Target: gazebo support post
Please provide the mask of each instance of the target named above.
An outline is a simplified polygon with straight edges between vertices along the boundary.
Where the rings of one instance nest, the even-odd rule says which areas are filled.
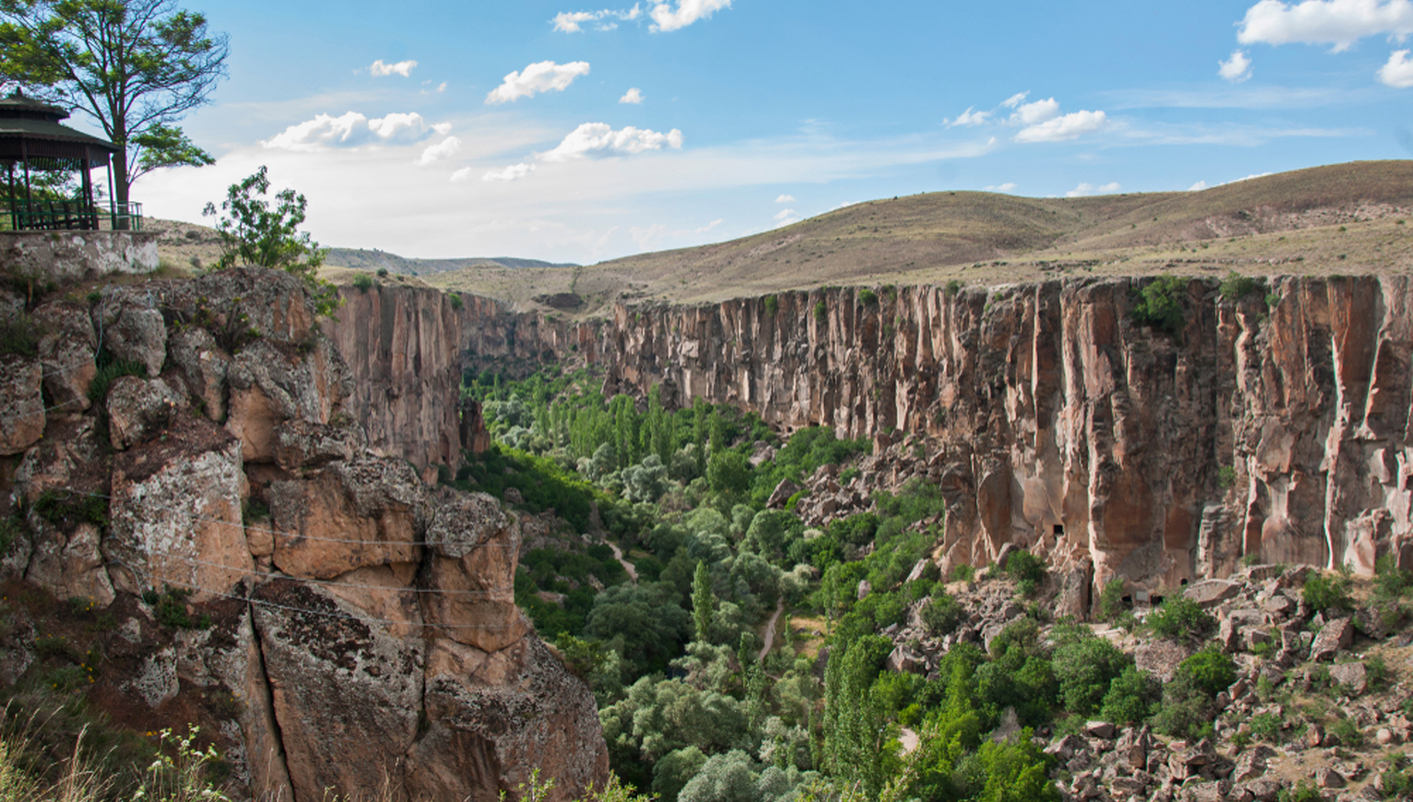
[[[92,194],[92,185],[90,173],[90,167],[91,161],[89,148],[85,147],[84,158],[80,168],[82,184],[83,202],[81,213],[82,217],[81,228],[86,229],[98,229],[97,217]]]

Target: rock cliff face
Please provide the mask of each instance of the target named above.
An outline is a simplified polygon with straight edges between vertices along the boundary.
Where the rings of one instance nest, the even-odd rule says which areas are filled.
[[[680,405],[698,397],[751,409],[783,429],[826,423],[851,436],[878,436],[879,452],[919,463],[918,473],[941,486],[951,505],[937,556],[946,563],[988,564],[1007,543],[1040,550],[1058,567],[1088,572],[1098,584],[1117,574],[1156,591],[1204,576],[1227,576],[1249,554],[1262,561],[1337,566],[1347,562],[1365,574],[1385,552],[1413,563],[1410,502],[1413,498],[1410,404],[1413,327],[1409,277],[1276,278],[1267,289],[1232,301],[1221,296],[1214,281],[1192,280],[1181,294],[1186,323],[1174,335],[1132,322],[1132,311],[1141,280],[1069,280],[984,289],[930,287],[884,288],[871,298],[846,287],[688,307],[620,307],[609,321],[572,324],[549,315],[511,315],[488,303],[468,310],[481,317],[466,332],[471,360],[533,360],[548,352],[602,364],[606,391],[640,395],[656,382]]]
[[[25,581],[61,599],[87,599],[112,614],[117,625],[97,636],[110,662],[88,693],[98,706],[142,730],[198,724],[218,738],[241,790],[257,799],[322,800],[326,789],[363,795],[390,784],[407,798],[490,801],[528,779],[533,768],[556,780],[559,800],[607,779],[607,756],[591,693],[535,635],[512,598],[521,528],[492,497],[433,487],[417,468],[459,457],[459,315],[436,293],[350,296],[343,320],[322,334],[301,285],[286,273],[228,271],[186,282],[105,288],[92,308],[63,300],[39,305],[29,315],[50,322],[36,357],[4,356],[0,397],[0,488],[27,525],[0,565],[0,582]],[[0,681],[15,682],[36,659],[35,628],[19,621],[0,642]],[[117,359],[127,375],[95,377],[94,357]],[[0,305],[0,313],[15,314],[21,303]]]

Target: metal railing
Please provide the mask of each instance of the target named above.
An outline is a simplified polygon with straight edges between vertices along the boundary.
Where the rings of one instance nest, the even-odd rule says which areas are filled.
[[[106,210],[100,205],[92,205],[80,200],[10,200],[0,199],[0,204],[8,213],[1,220],[8,220],[8,228],[15,231],[26,230],[52,231],[57,230],[123,230],[142,231],[142,204],[135,202],[121,204],[111,203]]]

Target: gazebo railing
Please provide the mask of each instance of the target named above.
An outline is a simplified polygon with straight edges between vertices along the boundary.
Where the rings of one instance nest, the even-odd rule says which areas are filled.
[[[0,204],[6,208],[10,230],[142,230],[142,207],[140,203],[110,204],[108,210],[79,200],[10,200],[0,199]]]

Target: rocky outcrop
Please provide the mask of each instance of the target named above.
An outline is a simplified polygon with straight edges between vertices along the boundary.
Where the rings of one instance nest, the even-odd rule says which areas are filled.
[[[462,319],[449,307],[406,342],[390,322],[391,346],[359,353],[355,371],[317,321],[300,281],[282,272],[238,269],[183,282],[104,288],[88,309],[67,300],[41,304],[29,314],[45,323],[38,358],[1,356],[0,476],[27,525],[0,565],[0,579],[29,582],[76,608],[88,604],[103,609],[113,624],[90,630],[107,660],[88,697],[118,722],[144,730],[197,724],[219,743],[238,795],[306,802],[333,792],[363,796],[388,786],[417,798],[495,800],[539,770],[556,781],[555,801],[573,798],[608,779],[607,756],[592,694],[539,639],[513,600],[521,527],[494,498],[428,486],[437,474],[418,469],[460,457],[459,334]],[[19,681],[35,662],[37,630],[19,610],[0,643],[0,679]],[[100,357],[131,362],[91,406],[87,394]],[[376,400],[354,381],[359,371],[378,373],[370,385],[390,393]],[[44,391],[65,405],[45,410]],[[398,406],[397,393],[423,400]]]
[[[467,331],[469,360],[533,360],[549,354],[599,363],[605,371],[605,391],[642,395],[654,383],[678,406],[698,397],[751,409],[782,429],[828,424],[855,438],[895,429],[923,440],[928,466],[915,472],[940,485],[950,502],[938,558],[948,565],[990,563],[1008,542],[1046,554],[1054,566],[1091,563],[1096,586],[1117,575],[1152,591],[1175,587],[1184,580],[1230,575],[1242,557],[1326,567],[1349,563],[1366,575],[1382,553],[1412,555],[1409,402],[1413,389],[1413,314],[1408,276],[1272,278],[1267,291],[1228,300],[1211,280],[1191,279],[1177,293],[1186,321],[1172,334],[1133,321],[1134,302],[1147,279],[1076,279],[992,288],[901,287],[866,294],[849,288],[794,292],[693,307],[620,306],[609,321],[573,323],[542,314],[513,315],[490,303],[467,304],[478,324]]]

